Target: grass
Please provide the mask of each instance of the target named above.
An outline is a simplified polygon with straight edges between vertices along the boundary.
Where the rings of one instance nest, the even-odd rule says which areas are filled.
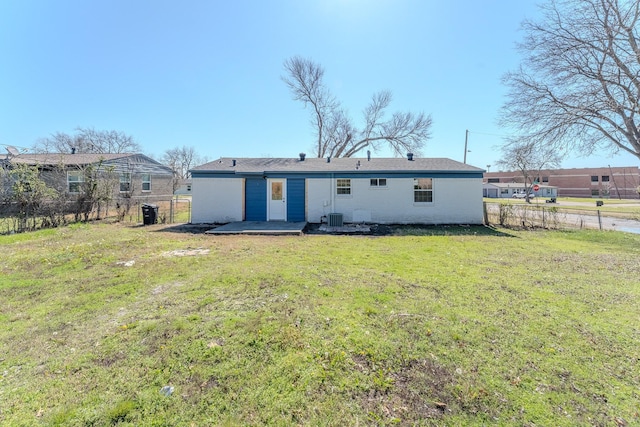
[[[402,228],[403,235],[381,237],[327,236],[317,235],[301,237],[211,236],[183,233],[166,226],[130,227],[117,224],[79,224],[66,228],[0,237],[0,424],[10,426],[59,425],[69,426],[242,425],[618,425],[640,423],[640,389],[638,309],[640,294],[640,236],[620,233],[594,232],[511,231],[482,228]]]

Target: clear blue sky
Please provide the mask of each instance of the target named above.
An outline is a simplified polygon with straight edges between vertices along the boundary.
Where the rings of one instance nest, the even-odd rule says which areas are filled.
[[[326,82],[357,122],[372,93],[388,88],[395,97],[390,109],[430,113],[433,119],[432,137],[423,153],[427,157],[448,157],[462,162],[466,128],[469,132],[467,163],[484,168],[500,159],[497,148],[504,133],[495,122],[506,89],[500,85],[500,76],[520,63],[515,47],[522,19],[537,17],[536,0],[457,0],[237,0],[233,1],[95,0],[5,0],[0,3],[0,143],[30,148],[35,141],[58,131],[72,133],[77,126],[121,131],[133,136],[146,153],[158,158],[169,148],[186,145],[212,160],[218,157],[295,157],[301,151],[312,153],[313,136],[308,113],[299,102],[293,101],[281,78],[284,60],[298,54],[324,65]],[[601,155],[567,160],[563,167],[638,165],[638,159],[630,156]],[[390,156],[389,151],[373,155]]]

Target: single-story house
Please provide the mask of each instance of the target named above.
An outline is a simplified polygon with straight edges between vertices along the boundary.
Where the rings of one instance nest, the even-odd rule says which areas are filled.
[[[175,187],[174,195],[191,195],[192,187],[192,180],[190,179],[178,179],[176,183]]]
[[[558,188],[553,186],[537,184],[538,188],[537,192],[532,186],[522,183],[512,182],[514,183],[483,183],[483,197],[492,198],[510,198],[514,197],[514,194],[523,194],[528,190],[537,197],[552,198],[556,198],[558,194]]]
[[[482,169],[445,158],[416,158],[410,155],[405,158],[307,158],[302,154],[297,158],[222,158],[191,169],[192,185],[192,223],[225,223],[237,221],[279,221],[320,223],[327,222],[331,225],[343,221],[349,223],[446,224],[479,224],[483,223]]]
[[[125,193],[130,197],[144,199],[171,197],[173,192],[172,184],[173,180],[173,173],[172,169],[142,154],[131,153],[55,153],[37,154],[33,153],[15,154],[10,152],[5,159],[0,160],[4,168],[10,169],[12,165],[23,164],[37,167],[43,180],[49,185],[70,195],[79,194],[91,168],[99,179],[110,179],[113,183],[114,194]]]

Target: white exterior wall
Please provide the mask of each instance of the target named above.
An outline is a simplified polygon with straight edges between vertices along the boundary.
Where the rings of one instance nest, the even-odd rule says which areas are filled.
[[[371,187],[369,178],[351,179],[351,195],[335,195],[336,179],[319,179],[307,178],[307,221],[317,223],[324,216],[330,213],[342,213],[345,222],[397,223],[412,224],[481,224],[483,220],[482,181],[480,178],[433,178],[433,203],[414,203],[413,178],[387,178],[387,187]]]
[[[244,186],[244,179],[240,178],[194,178],[192,181],[192,223],[225,223],[243,220]]]

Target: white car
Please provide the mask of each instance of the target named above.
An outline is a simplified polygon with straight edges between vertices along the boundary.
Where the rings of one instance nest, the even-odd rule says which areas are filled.
[[[514,193],[512,196],[512,198],[525,199],[526,197],[526,193]],[[530,193],[529,195],[529,199],[535,198],[535,194]]]

